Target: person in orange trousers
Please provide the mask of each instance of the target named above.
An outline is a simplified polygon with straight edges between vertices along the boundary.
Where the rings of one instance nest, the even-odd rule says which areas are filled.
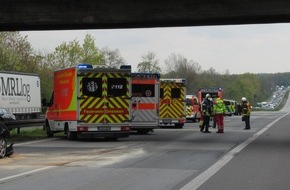
[[[217,133],[224,133],[224,117],[226,109],[225,105],[222,99],[218,98],[215,100],[215,104],[213,106],[213,114],[214,114],[216,118],[216,122],[218,127],[218,129]]]

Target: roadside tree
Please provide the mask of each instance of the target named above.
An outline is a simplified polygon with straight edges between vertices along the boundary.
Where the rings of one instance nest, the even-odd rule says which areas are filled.
[[[159,65],[159,61],[156,58],[156,54],[153,52],[148,52],[148,53],[142,56],[142,62],[139,63],[137,67],[138,71],[139,72],[156,73],[160,73],[161,71],[161,69]]]

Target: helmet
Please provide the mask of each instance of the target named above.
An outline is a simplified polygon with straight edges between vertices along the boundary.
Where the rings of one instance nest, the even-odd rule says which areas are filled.
[[[205,98],[207,98],[211,97],[210,94],[206,94]]]
[[[242,101],[247,101],[246,97],[242,97]]]

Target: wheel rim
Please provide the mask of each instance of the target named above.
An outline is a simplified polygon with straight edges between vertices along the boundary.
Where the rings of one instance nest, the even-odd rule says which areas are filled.
[[[3,158],[6,154],[6,152],[7,144],[5,139],[0,139],[0,157]]]

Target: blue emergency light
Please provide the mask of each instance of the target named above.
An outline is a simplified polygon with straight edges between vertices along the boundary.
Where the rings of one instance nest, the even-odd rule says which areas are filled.
[[[81,63],[77,65],[77,68],[85,68],[83,69],[88,68],[93,68],[93,66],[91,64]]]

